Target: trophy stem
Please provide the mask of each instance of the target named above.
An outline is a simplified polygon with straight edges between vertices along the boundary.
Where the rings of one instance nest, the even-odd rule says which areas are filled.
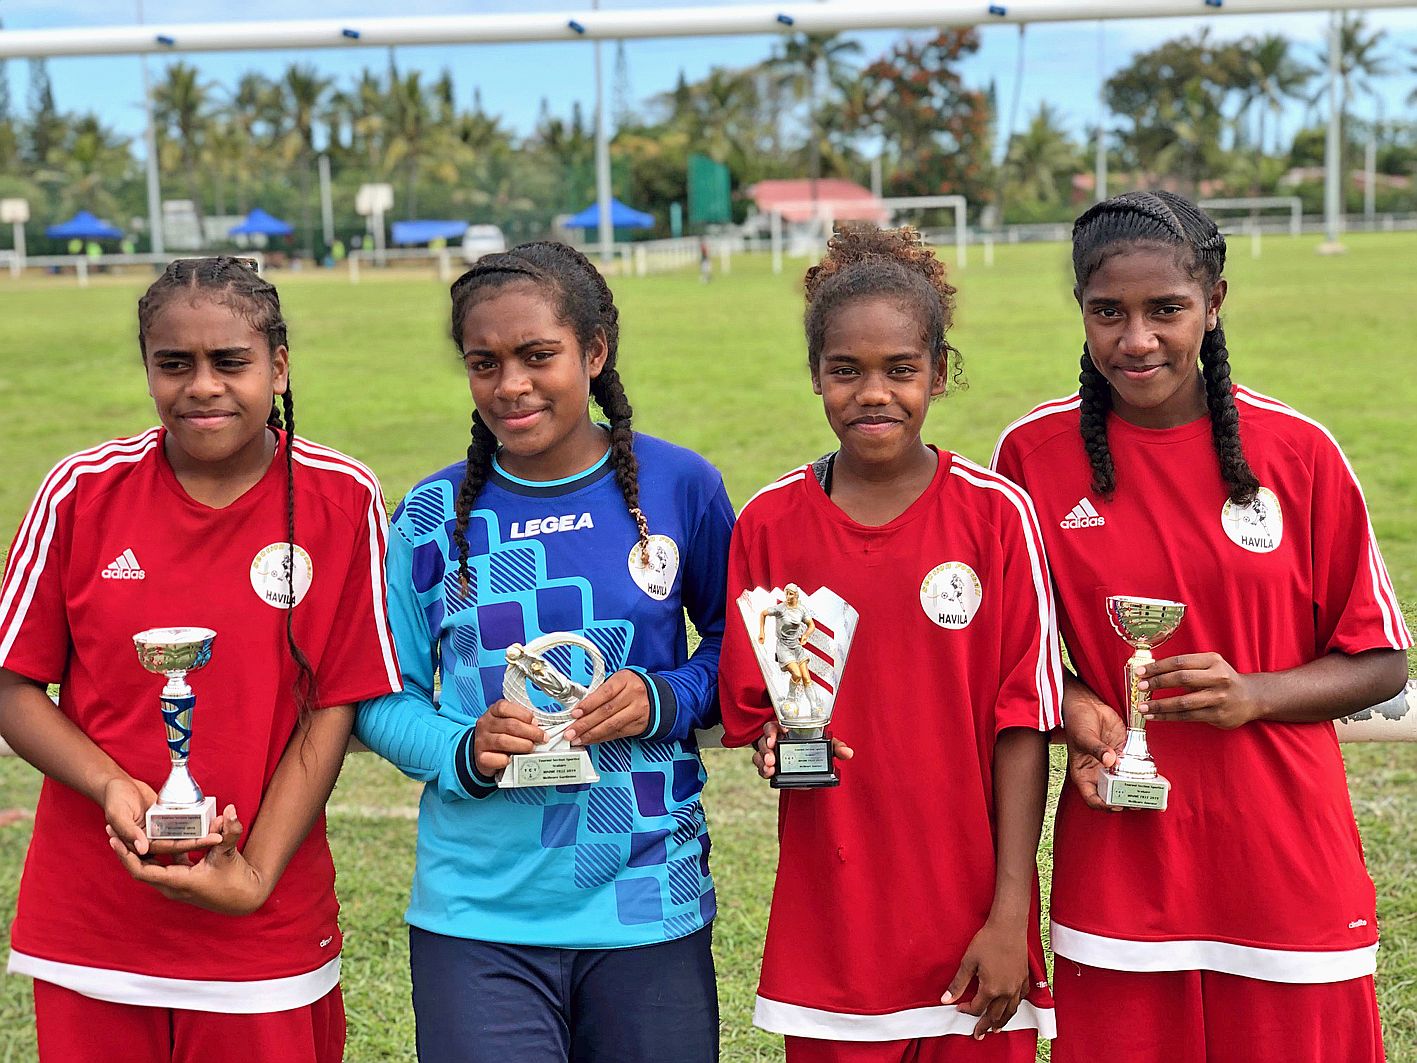
[[[1138,686],[1140,679],[1139,672],[1155,660],[1148,645],[1135,647],[1135,652],[1126,663],[1126,682],[1128,693],[1128,734],[1121,754],[1114,770],[1117,775],[1128,778],[1141,779],[1155,778],[1158,773],[1153,759],[1150,754],[1145,730],[1146,720],[1139,707],[1147,699]]]

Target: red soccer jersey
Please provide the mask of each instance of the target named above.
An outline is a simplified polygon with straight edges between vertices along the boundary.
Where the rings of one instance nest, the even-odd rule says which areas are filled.
[[[1335,441],[1321,426],[1274,400],[1241,388],[1235,392],[1245,455],[1263,487],[1254,506],[1229,504],[1206,418],[1171,429],[1147,430],[1110,415],[1107,428],[1118,488],[1111,500],[1094,493],[1079,430],[1078,396],[1046,403],[1004,431],[994,467],[1029,490],[1040,517],[1057,587],[1060,622],[1072,662],[1082,680],[1119,710],[1126,702],[1124,663],[1133,651],[1109,628],[1104,597],[1119,594],[1178,600],[1189,607],[1177,633],[1154,652],[1157,658],[1214,650],[1242,674],[1292,669],[1324,655],[1411,646],[1354,474]],[[1064,788],[1055,831],[1052,913],[1054,951],[1091,966],[1135,971],[1207,969],[1280,982],[1332,982],[1373,973],[1377,938],[1374,888],[1365,868],[1334,729],[1331,723],[1253,723],[1228,731],[1196,723],[1156,722],[1146,728],[1152,753],[1172,787],[1167,811],[1096,812],[1085,807],[1072,785]]]
[[[1025,494],[1006,480],[953,454],[941,453],[932,483],[900,516],[880,528],[858,525],[829,499],[808,467],[790,473],[761,491],[746,505],[733,532],[729,571],[730,618],[719,669],[726,745],[751,743],[772,714],[761,672],[735,603],[743,589],[796,583],[809,594],[826,585],[856,609],[860,619],[840,679],[830,731],[855,749],[855,758],[838,766],[842,784],[833,790],[782,790],[779,808],[779,859],[755,1018],[758,1025],[778,1033],[842,1040],[891,1040],[971,1032],[976,1020],[940,1003],[970,941],[989,915],[994,889],[993,752],[997,733],[1008,726],[1047,730],[1059,722],[1060,675],[1050,589],[1038,526]],[[1031,992],[1008,1027],[1053,1035],[1052,1009],[1035,913],[1029,941]]]
[[[0,666],[39,681],[60,683],[60,710],[133,776],[159,789],[171,768],[157,699],[164,680],[139,665],[131,635],[151,627],[200,626],[217,631],[211,662],[187,677],[196,696],[189,766],[196,782],[222,806],[233,802],[250,833],[261,831],[261,797],[297,725],[296,668],[285,640],[287,484],[283,434],[266,475],[231,506],[216,510],[195,501],[182,489],[163,452],[164,430],[155,428],[133,438],[110,442],[66,459],[45,480],[10,550],[0,597]],[[322,817],[294,855],[266,904],[252,916],[226,917],[174,901],[131,879],[107,845],[102,808],[69,788],[44,780],[12,932],[11,969],[93,996],[122,1003],[244,1012],[283,1010],[320,998],[337,980],[340,943],[333,869]],[[399,688],[399,672],[386,625],[382,563],[386,517],[377,481],[367,469],[339,453],[298,438],[294,443],[296,535],[294,636],[315,669],[317,707],[349,703]]]

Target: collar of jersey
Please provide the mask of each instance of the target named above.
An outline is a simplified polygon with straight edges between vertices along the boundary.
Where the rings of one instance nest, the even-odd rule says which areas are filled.
[[[821,509],[836,523],[858,534],[871,535],[889,533],[911,522],[929,509],[948,478],[953,459],[951,452],[941,450],[933,444],[927,444],[937,457],[937,465],[931,481],[918,497],[901,513],[886,524],[875,526],[861,524],[853,519],[831,499],[814,473],[813,465],[806,466],[803,486],[814,505]]]
[[[505,470],[495,454],[489,479],[503,489],[516,494],[537,497],[560,496],[578,491],[603,478],[612,472],[609,462],[611,452],[609,448],[595,464],[583,471],[557,480],[537,481],[521,478]]]

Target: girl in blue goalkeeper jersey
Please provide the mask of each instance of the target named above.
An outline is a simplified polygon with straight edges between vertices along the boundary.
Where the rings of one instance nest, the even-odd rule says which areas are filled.
[[[463,359],[476,409],[466,458],[418,483],[395,513],[388,548],[389,607],[405,690],[361,705],[356,732],[371,748],[423,783],[417,861],[408,915],[419,1059],[425,1063],[710,1063],[717,1058],[717,1004],[709,934],[715,910],[695,729],[717,722],[716,674],[724,621],[727,550],[733,515],[720,475],[694,453],[631,431],[631,410],[617,372],[618,318],[609,287],[586,258],[565,245],[541,242],[480,259],[452,288],[452,335]],[[567,737],[588,749],[599,783],[498,789],[495,776],[544,737],[529,710],[501,698],[507,646],[560,630],[582,635],[602,650],[610,675],[578,705]],[[685,611],[703,639],[691,657],[687,651]],[[610,424],[591,420],[592,396]]]

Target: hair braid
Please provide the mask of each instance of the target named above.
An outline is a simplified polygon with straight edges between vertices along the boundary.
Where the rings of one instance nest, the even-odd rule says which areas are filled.
[[[466,598],[470,587],[470,575],[468,564],[470,550],[467,534],[472,509],[490,474],[497,445],[496,438],[475,410],[472,415],[470,440],[466,455],[464,476],[455,501],[454,545],[457,549],[460,591]]]
[[[316,677],[313,667],[294,637],[293,620],[296,599],[294,582],[295,560],[296,501],[293,453],[295,441],[295,423],[293,390],[288,379],[286,390],[280,397],[283,414],[285,437],[284,454],[287,478],[286,505],[287,545],[288,550],[287,589],[289,604],[285,612],[286,641],[299,673],[297,696],[301,706],[301,724],[307,725],[306,709],[316,703]]]
[[[1072,253],[1076,290],[1080,297],[1090,277],[1107,259],[1141,244],[1175,247],[1185,253],[1185,270],[1209,292],[1223,275],[1227,242],[1212,219],[1191,201],[1168,191],[1128,193],[1097,204],[1082,214],[1074,224]],[[1199,355],[1213,442],[1230,498],[1240,505],[1254,498],[1260,484],[1244,456],[1239,428],[1240,412],[1233,399],[1227,349],[1223,330],[1218,319],[1215,327],[1204,334]],[[1095,368],[1085,345],[1080,380],[1080,429],[1093,473],[1093,487],[1105,494],[1115,489],[1115,471],[1107,442],[1106,417],[1112,401],[1110,386]]]
[[[1231,501],[1238,505],[1248,505],[1256,496],[1260,485],[1243,452],[1239,430],[1240,414],[1234,399],[1225,337],[1222,325],[1217,319],[1216,327],[1205,334],[1200,351],[1200,359],[1206,387],[1207,406],[1210,416],[1213,442],[1219,459],[1221,474],[1228,488]]]
[[[632,408],[627,398],[617,370],[606,367],[591,384],[592,395],[608,419],[611,427],[611,459],[616,480],[629,511],[637,526],[642,560],[647,564],[649,556],[648,523],[639,505],[638,464],[633,448],[633,434],[631,426]]]
[[[1115,470],[1108,443],[1107,430],[1107,416],[1112,406],[1112,397],[1109,384],[1093,362],[1088,347],[1084,343],[1079,378],[1081,435],[1092,471],[1092,488],[1105,497],[1110,497],[1115,489]]]

